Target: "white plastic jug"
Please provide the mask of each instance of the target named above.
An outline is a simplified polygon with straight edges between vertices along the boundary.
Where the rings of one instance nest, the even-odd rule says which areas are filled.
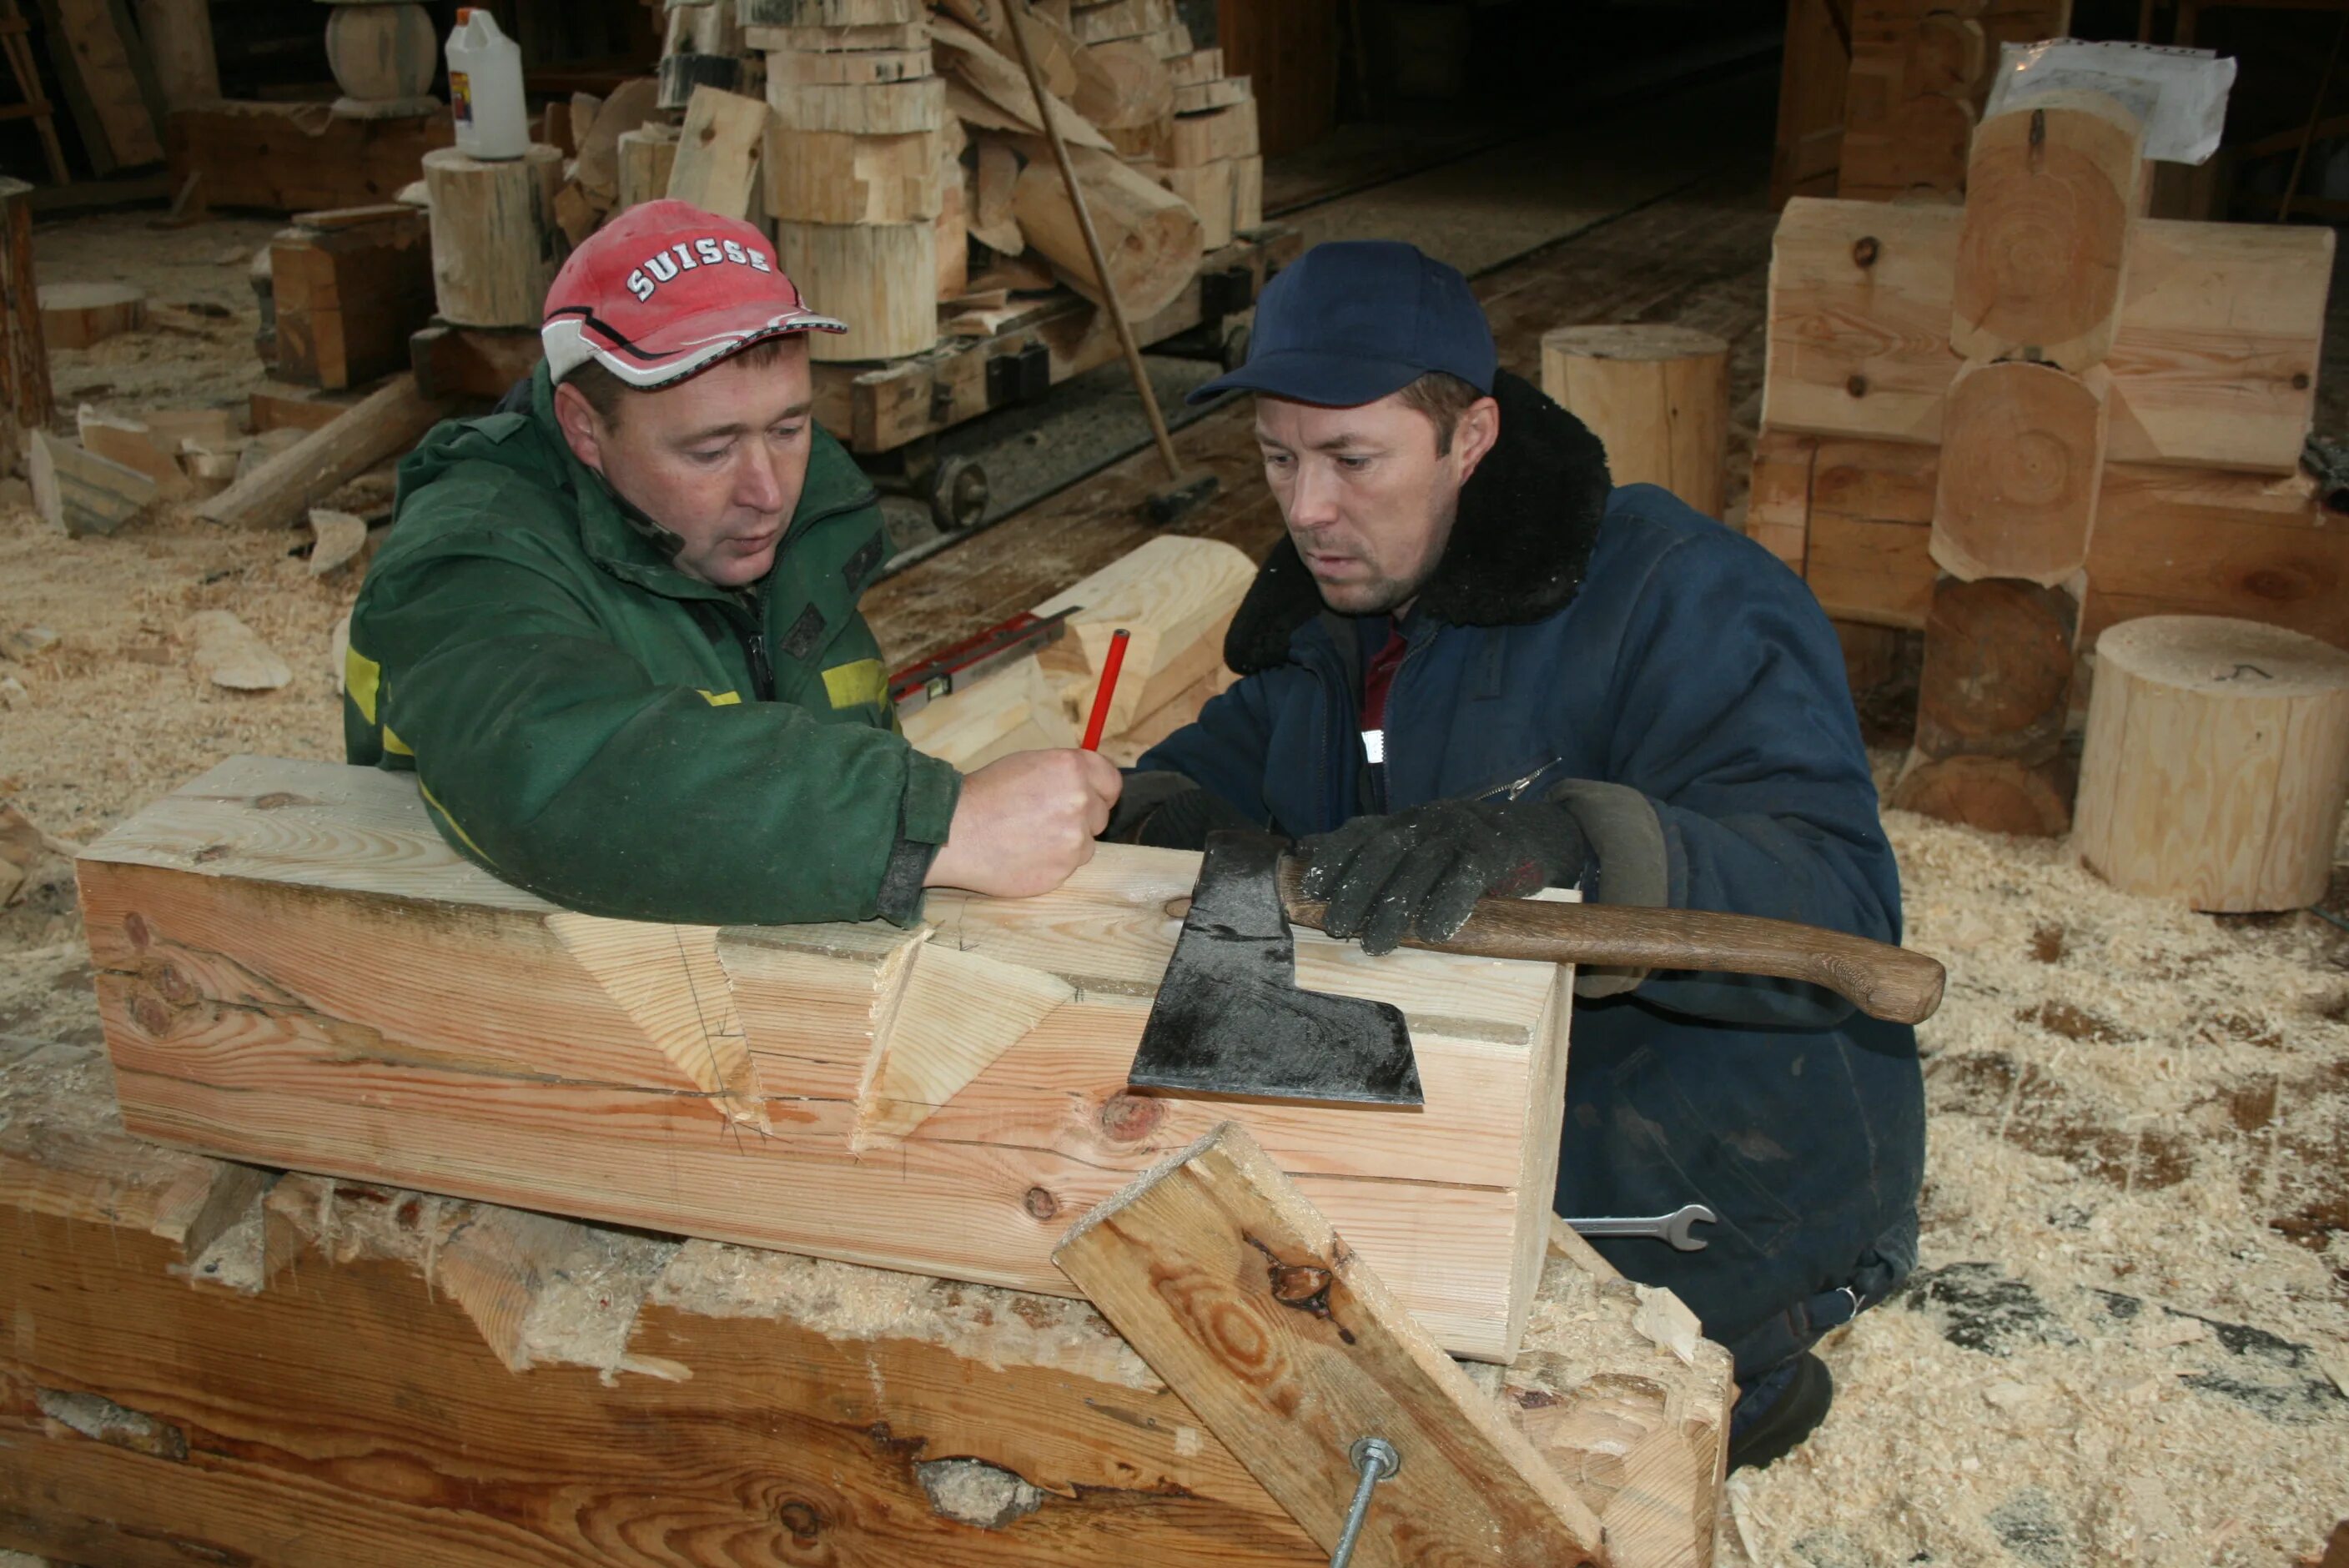
[[[523,157],[531,146],[519,45],[503,35],[488,9],[464,6],[457,12],[458,23],[446,46],[457,150],[481,160],[510,160]]]

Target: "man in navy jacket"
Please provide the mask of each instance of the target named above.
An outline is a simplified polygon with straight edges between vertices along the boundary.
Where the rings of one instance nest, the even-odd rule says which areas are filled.
[[[1490,330],[1463,276],[1403,243],[1357,241],[1317,246],[1265,291],[1248,363],[1194,396],[1242,387],[1256,394],[1257,439],[1288,530],[1247,593],[1225,646],[1239,682],[1139,761],[1110,836],[1193,848],[1216,825],[1265,826],[1303,841],[1309,892],[1330,899],[1329,930],[1375,951],[1457,929],[1476,897],[1578,883],[1592,901],[1768,915],[1899,942],[1899,886],[1832,629],[1805,585],[1764,550],[1651,485],[1611,488],[1600,443],[1576,418],[1498,365]],[[1914,1264],[1923,1147],[1922,1087],[1913,1030],[1866,1018],[1834,994],[1797,982],[1713,973],[1579,973],[1556,1207],[1564,1215],[1651,1215],[1702,1202],[1719,1216],[1698,1253],[1637,1239],[1597,1243],[1626,1276],[1673,1289],[1734,1356],[1742,1395],[1731,1426],[1733,1463],[1767,1464],[1815,1428],[1832,1393],[1815,1340],[1893,1290]]]

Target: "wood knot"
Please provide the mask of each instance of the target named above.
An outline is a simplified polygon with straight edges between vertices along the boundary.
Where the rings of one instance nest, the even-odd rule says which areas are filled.
[[[803,1546],[814,1544],[821,1534],[823,1523],[823,1516],[814,1506],[803,1501],[792,1500],[782,1504],[777,1511],[777,1522],[792,1537],[795,1544]]]
[[[1865,376],[1855,374],[1847,378],[1844,387],[1848,395],[1854,398],[1864,397],[1868,390],[1868,383]]]
[[[1265,1256],[1268,1264],[1268,1282],[1270,1294],[1278,1304],[1330,1323],[1345,1344],[1354,1344],[1354,1336],[1331,1316],[1330,1295],[1335,1278],[1331,1269],[1313,1263],[1288,1263],[1256,1236],[1248,1234],[1243,1238]]]
[[[140,913],[134,912],[126,915],[123,923],[124,932],[128,939],[135,948],[144,950],[150,944],[151,935],[148,923]]]
[[[1108,1137],[1122,1141],[1133,1141],[1147,1136],[1156,1128],[1164,1115],[1164,1108],[1154,1099],[1122,1092],[1104,1102],[1099,1116],[1100,1126]]]
[[[1864,236],[1854,243],[1851,253],[1854,263],[1863,268],[1872,266],[1880,255],[1880,242],[1875,236]]]
[[[2305,371],[2295,373],[2292,378],[2292,386],[2296,390],[2306,390],[2311,385],[2311,377]]]
[[[1023,1208],[1033,1218],[1039,1221],[1050,1220],[1057,1214],[1060,1205],[1054,1195],[1040,1185],[1029,1189],[1023,1198]]]
[[[262,810],[273,810],[291,805],[308,804],[314,803],[292,792],[274,791],[254,798],[251,803],[254,809]]]
[[[200,864],[212,862],[224,857],[229,851],[229,846],[224,843],[215,843],[205,846],[194,852],[191,858],[193,862]]]
[[[180,1006],[189,1006],[200,999],[201,991],[186,974],[174,964],[166,961],[155,966],[150,977],[156,989],[166,1001]]]
[[[151,1037],[160,1038],[169,1032],[172,1016],[161,998],[150,993],[141,992],[131,1001],[130,1009],[134,1021],[143,1032]]]

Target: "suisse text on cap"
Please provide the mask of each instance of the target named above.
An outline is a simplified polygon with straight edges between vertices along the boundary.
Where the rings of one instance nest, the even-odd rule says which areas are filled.
[[[660,284],[675,279],[681,270],[724,263],[745,264],[764,274],[772,271],[764,255],[734,241],[704,236],[689,242],[680,242],[647,258],[626,279],[626,285],[639,302],[649,301]],[[677,259],[671,261],[669,252],[674,252]]]

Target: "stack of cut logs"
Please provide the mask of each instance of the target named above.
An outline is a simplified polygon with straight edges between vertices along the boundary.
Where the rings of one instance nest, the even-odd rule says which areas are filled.
[[[947,112],[945,80],[934,73],[931,43],[918,0],[876,0],[854,9],[861,24],[832,26],[796,25],[792,18],[842,12],[839,5],[812,6],[796,0],[743,0],[748,45],[765,55],[768,121],[766,205],[777,222],[777,251],[785,269],[821,307],[850,324],[846,335],[817,335],[810,346],[821,359],[860,360],[892,357],[926,349],[937,339],[936,311],[946,261],[961,262],[962,234],[943,222],[948,171],[959,195],[959,128]]]
[[[522,160],[484,162],[446,148],[429,154],[415,198],[429,207],[433,315],[452,326],[496,331],[535,327],[548,284],[565,255],[616,211],[663,196],[766,227],[802,294],[851,329],[810,339],[817,359],[871,363],[919,354],[939,341],[941,304],[952,335],[984,335],[1026,307],[1010,297],[1066,285],[1099,304],[1105,297],[1044,134],[1048,110],[1069,147],[1122,304],[1143,323],[1174,303],[1197,273],[1202,255],[1263,224],[1256,107],[1246,77],[1226,77],[1219,49],[1196,49],[1166,0],[1031,5],[1022,22],[1050,101],[1037,105],[1000,4],[980,1],[875,0],[669,0],[665,54],[655,75],[549,108],[538,140]],[[288,373],[333,387],[365,378],[299,358]],[[425,325],[405,302],[382,315],[395,339]]]
[[[2063,37],[2069,25],[2069,0],[1862,0],[1854,9],[1837,195],[1849,199],[1889,200],[1930,195],[1954,201],[1965,191],[1970,140],[1994,77],[2000,44]]]
[[[1773,199],[1781,203],[1793,195],[1835,195],[1856,200],[1956,200],[1964,192],[1969,145],[1996,73],[2001,45],[2064,37],[2070,27],[2071,0],[1792,0],[1781,91]]]
[[[2322,521],[2312,486],[2295,472],[2310,417],[2333,242],[2329,231],[2244,228],[2139,219],[2145,180],[2139,126],[2121,106],[2096,94],[2046,94],[1986,121],[1973,139],[1966,209],[1796,200],[1788,205],[1773,254],[1769,360],[1748,530],[1805,574],[1831,614],[1848,622],[1922,628],[1926,645],[1916,742],[1894,803],[2001,830],[2060,834],[2069,824],[2073,788],[2064,734],[2075,706],[2075,654],[2113,622],[2164,612],[2226,613],[2349,641],[2349,541]]]

